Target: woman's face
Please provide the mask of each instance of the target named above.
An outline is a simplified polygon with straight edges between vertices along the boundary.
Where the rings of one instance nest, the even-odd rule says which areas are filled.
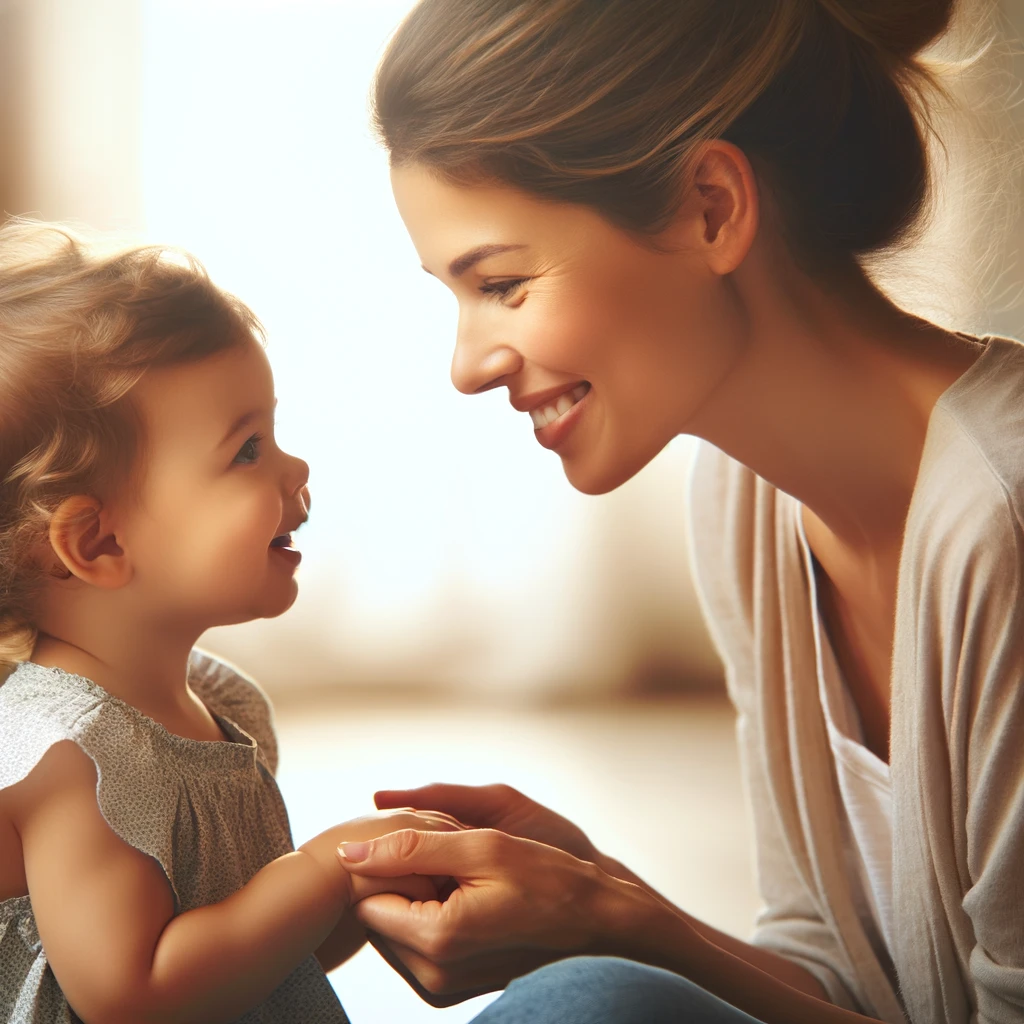
[[[673,246],[669,253],[649,249],[587,207],[543,201],[506,186],[452,186],[420,166],[413,163],[391,171],[396,203],[425,269],[452,290],[460,306],[451,376],[456,388],[469,395],[502,385],[538,442],[559,454],[568,480],[583,493],[606,493],[634,475],[677,434],[684,431],[735,360],[736,312],[723,278],[708,267],[700,240],[705,229],[703,214],[686,206],[660,242]]]

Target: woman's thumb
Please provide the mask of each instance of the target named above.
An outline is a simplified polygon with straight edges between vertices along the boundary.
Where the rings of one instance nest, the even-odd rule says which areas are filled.
[[[361,863],[366,860],[371,850],[371,843],[367,841],[360,841],[358,842],[349,842],[340,844],[338,848],[338,854],[344,862],[351,864]]]
[[[412,874],[456,877],[479,867],[482,858],[486,860],[489,845],[484,837],[489,834],[479,831],[437,832],[406,829],[390,833],[370,841],[342,843],[337,849],[340,862],[352,873],[388,877]]]

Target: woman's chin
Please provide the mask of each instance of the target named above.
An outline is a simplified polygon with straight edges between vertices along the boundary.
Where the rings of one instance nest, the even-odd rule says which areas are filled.
[[[630,468],[605,464],[585,465],[576,460],[563,459],[563,468],[566,478],[574,488],[582,493],[593,496],[605,494],[619,487],[634,475],[642,467]]]
[[[662,450],[664,444],[645,453],[629,453],[617,459],[605,459],[563,456],[562,460],[564,473],[570,484],[581,493],[594,496],[605,494],[617,489],[641,471]]]

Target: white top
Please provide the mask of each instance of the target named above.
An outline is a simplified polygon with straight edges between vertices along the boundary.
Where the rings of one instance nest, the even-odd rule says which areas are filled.
[[[890,770],[892,794],[892,922],[889,949],[865,922],[857,870],[849,864],[850,827],[818,684],[810,585],[798,533],[799,502],[713,446],[701,444],[689,491],[692,561],[697,588],[737,712],[738,743],[754,826],[758,883],[763,902],[752,941],[801,965],[819,981],[832,1002],[894,1024],[1019,1024],[1024,1020],[1024,344],[992,337],[975,363],[941,395],[932,412],[905,528],[898,573],[891,681]]]
[[[855,865],[869,919],[864,925],[878,929],[888,951],[892,949],[892,792],[889,765],[865,746],[859,713],[841,671],[821,615],[814,558],[806,538],[801,514],[797,518],[800,543],[809,580],[819,693],[842,800],[851,832]]]

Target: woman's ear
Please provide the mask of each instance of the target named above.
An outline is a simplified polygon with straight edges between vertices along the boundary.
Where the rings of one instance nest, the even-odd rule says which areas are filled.
[[[674,234],[682,230],[686,236],[685,248],[703,257],[712,272],[723,276],[736,270],[744,260],[754,241],[759,227],[760,211],[757,183],[751,164],[744,153],[733,144],[722,140],[714,140],[704,145],[694,176],[690,192],[672,229]]]
[[[49,540],[53,553],[68,572],[87,583],[106,589],[116,589],[131,580],[131,568],[127,555],[120,546],[110,526],[105,508],[97,499],[83,495],[77,495],[64,500],[53,514],[49,528]]]

